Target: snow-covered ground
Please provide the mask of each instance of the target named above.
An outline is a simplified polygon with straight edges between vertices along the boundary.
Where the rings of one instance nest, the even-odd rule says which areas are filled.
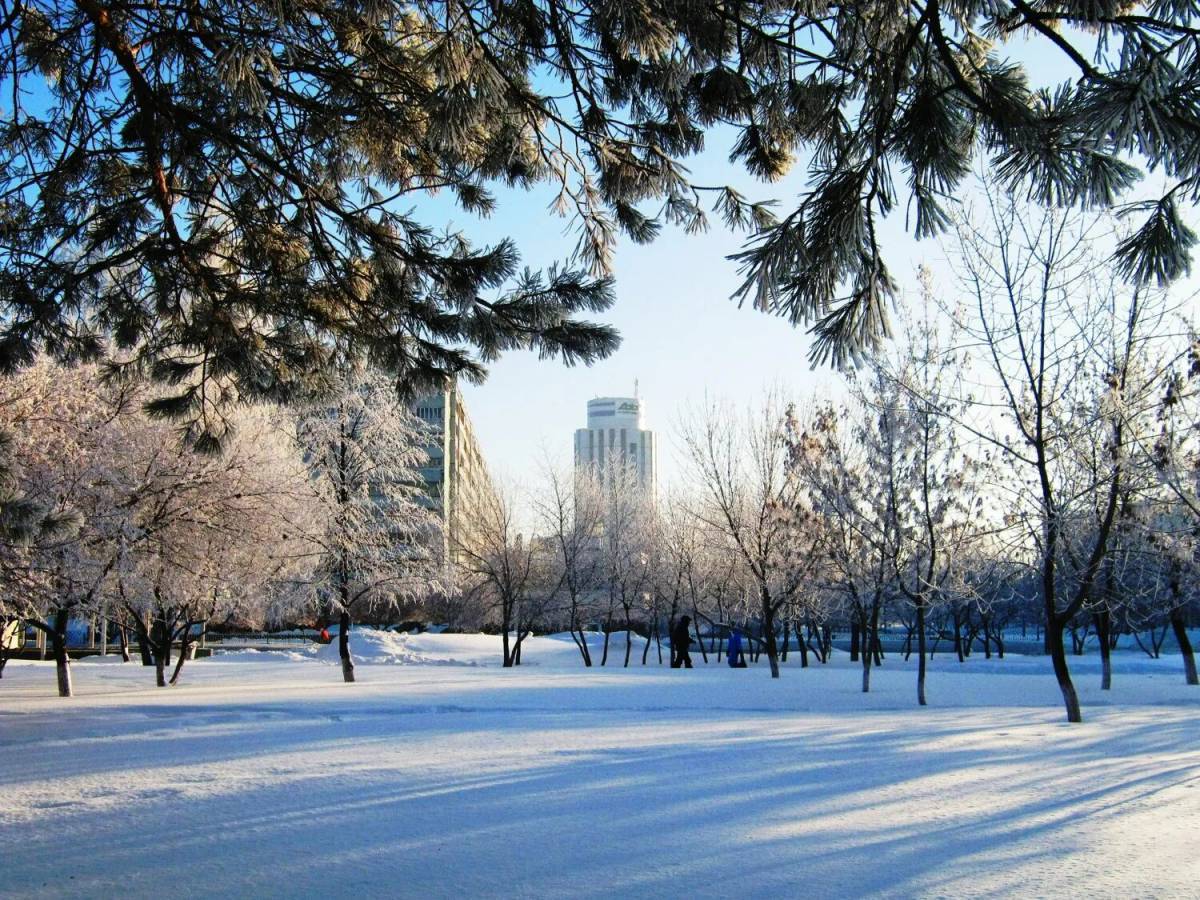
[[[1200,689],[1184,686],[1178,659],[1118,655],[1113,692],[1101,693],[1095,659],[1072,660],[1087,721],[1067,726],[1046,659],[935,659],[929,678],[930,707],[915,707],[912,666],[890,656],[864,697],[856,666],[844,658],[801,671],[794,655],[777,682],[761,666],[740,672],[714,666],[684,672],[656,666],[583,670],[569,639],[533,638],[521,669],[500,670],[497,637],[356,635],[359,684],[343,685],[333,651],[240,652],[189,663],[177,688],[155,689],[151,670],[106,659],[74,664],[77,698],[56,699],[52,665],[12,661],[0,681],[0,896],[623,896],[982,896],[1197,897],[1200,889]]]

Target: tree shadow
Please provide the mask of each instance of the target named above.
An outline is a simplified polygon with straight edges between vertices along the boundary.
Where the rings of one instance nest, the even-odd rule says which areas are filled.
[[[353,894],[360,896],[507,894],[571,897],[698,894],[910,895],[956,891],[969,872],[1015,891],[1020,875],[1086,856],[1122,865],[1092,843],[1100,827],[1200,781],[1199,722],[1183,714],[1105,715],[1085,728],[1059,726],[1057,710],[943,711],[918,717],[858,711],[852,715],[653,708],[638,690],[614,693],[612,704],[577,709],[553,703],[558,687],[525,687],[522,704],[505,704],[506,691],[450,692],[445,703],[406,703],[397,698],[334,692],[306,701],[136,703],[88,710],[85,724],[0,749],[0,894],[77,895],[120,891],[140,896],[168,887],[187,896]]]

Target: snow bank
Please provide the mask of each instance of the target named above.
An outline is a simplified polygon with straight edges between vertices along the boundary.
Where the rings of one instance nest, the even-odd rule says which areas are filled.
[[[261,663],[272,663],[308,661],[316,657],[316,644],[312,648],[279,650],[262,650],[251,648],[232,650],[217,650],[212,656],[204,659],[225,663],[238,663],[242,662]]]
[[[377,665],[487,666],[500,667],[503,659],[502,640],[500,635],[439,633],[432,630],[417,634],[382,631],[366,627],[355,627],[350,634],[351,652],[356,664]],[[549,635],[527,637],[522,644],[522,666],[579,669],[582,665],[582,656],[569,632]],[[626,636],[624,632],[613,632],[610,638],[609,662],[620,664],[624,658]],[[314,658],[329,664],[340,664],[337,639],[330,644],[321,646]],[[587,634],[589,649],[595,664],[600,662],[604,640],[602,634]],[[645,639],[634,634],[632,638],[631,664],[640,664]],[[658,666],[656,649],[652,643],[648,660],[650,664]],[[663,644],[664,664],[669,661],[669,648]]]
[[[432,636],[440,639],[435,642],[419,640],[425,635],[410,635],[365,628],[353,628],[350,633],[350,650],[356,664],[381,665],[471,666],[480,664],[472,655],[483,655],[481,644],[486,643],[486,636],[478,635]],[[339,642],[335,640],[329,644],[320,646],[315,657],[324,663],[340,665]],[[465,638],[469,646],[464,648],[461,642],[447,641],[447,638]]]

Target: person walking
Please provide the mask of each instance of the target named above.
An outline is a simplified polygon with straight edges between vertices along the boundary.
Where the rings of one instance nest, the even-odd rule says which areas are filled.
[[[737,629],[733,629],[730,634],[728,644],[727,657],[728,665],[732,668],[747,668],[743,647],[742,635]]]
[[[670,635],[672,656],[671,667],[676,668],[682,667],[690,669],[692,665],[689,650],[692,640],[689,633],[690,617],[685,615],[680,618]]]

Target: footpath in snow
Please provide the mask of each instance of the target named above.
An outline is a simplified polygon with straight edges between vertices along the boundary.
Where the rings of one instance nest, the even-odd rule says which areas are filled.
[[[334,648],[234,653],[188,663],[178,687],[157,690],[150,670],[109,657],[75,664],[76,698],[57,699],[52,664],[11,662],[0,681],[0,896],[394,896],[665,897],[1200,896],[1200,689],[1185,686],[1177,659],[1118,656],[1112,692],[1101,692],[1095,659],[1072,660],[1086,723],[1067,726],[1047,659],[934,659],[929,676],[929,708],[915,707],[914,666],[890,656],[863,696],[857,666],[843,657],[802,671],[794,654],[777,682],[760,666],[738,671],[715,665],[684,671],[640,664],[640,641],[630,669],[621,669],[623,641],[611,648],[609,667],[584,670],[569,639],[532,638],[520,669],[499,669],[499,639],[475,635],[385,635],[357,632],[354,641],[359,684],[342,684]]]

